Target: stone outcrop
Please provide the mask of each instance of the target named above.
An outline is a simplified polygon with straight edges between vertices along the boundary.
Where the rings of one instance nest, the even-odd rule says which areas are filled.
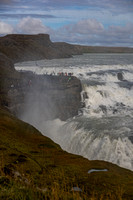
[[[118,80],[123,81],[124,79],[123,74],[124,73],[121,72],[117,73],[117,76]]]
[[[75,47],[77,46],[66,44],[68,45],[61,44],[59,45],[50,41],[49,35],[46,34],[30,35],[12,34],[14,35],[9,35],[2,37],[0,37],[0,52],[4,53],[6,55],[15,62],[17,62],[31,60],[49,59],[56,58],[65,58],[73,56],[71,55],[73,54],[77,54],[82,52],[78,50],[80,49]]]

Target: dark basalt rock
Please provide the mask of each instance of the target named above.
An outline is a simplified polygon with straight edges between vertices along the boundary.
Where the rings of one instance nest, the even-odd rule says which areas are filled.
[[[129,136],[130,141],[133,143],[133,135],[131,136]]]
[[[122,72],[118,72],[120,73],[117,73],[117,76],[118,80],[123,81],[124,79]]]
[[[100,105],[99,107],[101,108],[102,112],[106,114],[107,112],[107,107],[104,105]]]

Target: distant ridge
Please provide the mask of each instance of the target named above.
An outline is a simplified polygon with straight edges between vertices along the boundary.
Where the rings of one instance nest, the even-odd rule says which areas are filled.
[[[111,47],[97,46],[83,46],[83,53],[133,53],[133,48],[125,47]]]
[[[58,58],[67,58],[72,56],[73,55],[85,53],[133,53],[133,48],[123,47],[109,47],[89,46],[85,46],[69,44],[64,42],[55,42],[55,43],[50,40],[50,36],[47,34],[30,35],[18,34],[12,34],[1,37],[0,38],[0,52],[4,54],[15,62],[25,61],[30,60],[49,59]]]

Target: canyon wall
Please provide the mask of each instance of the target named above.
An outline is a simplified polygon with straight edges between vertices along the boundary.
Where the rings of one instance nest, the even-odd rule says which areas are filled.
[[[63,76],[38,75],[36,75],[30,72],[17,72],[14,68],[13,61],[3,54],[0,54],[0,103],[1,107],[8,109],[17,116],[27,111],[31,114],[33,113],[38,117],[37,113],[42,113],[42,118],[46,120],[49,119],[59,118],[65,120],[78,114],[78,110],[80,106],[80,102],[81,100],[80,96],[81,88],[81,84],[79,80],[75,77]]]

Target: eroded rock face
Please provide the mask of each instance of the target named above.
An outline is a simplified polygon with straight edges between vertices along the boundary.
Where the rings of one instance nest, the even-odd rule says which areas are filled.
[[[123,81],[124,79],[122,71],[121,73],[120,71],[117,75],[118,80]]]
[[[0,95],[0,105],[9,109],[14,115],[18,116],[26,113],[24,112],[29,112],[29,117],[33,114],[37,116],[41,114],[43,119],[50,119],[59,118],[64,120],[70,117],[72,117],[78,114],[78,109],[80,105],[80,100],[81,84],[79,80],[75,77],[71,77],[71,81],[68,81],[68,77],[62,76],[47,76],[35,75],[32,73],[27,73],[17,72],[14,68],[13,63],[18,62],[29,60],[34,60],[48,58],[55,58],[68,57],[72,56],[72,53],[80,53],[79,49],[73,45],[68,45],[64,43],[60,44],[52,43],[49,37],[50,36],[46,34],[30,35],[8,35],[0,38]]]
[[[19,74],[15,71],[14,66],[12,60],[10,59],[5,55],[1,53],[0,54],[0,106],[8,106],[8,103],[9,101],[7,93],[8,93],[10,83],[12,78],[15,79],[15,75],[16,76]]]
[[[0,105],[7,108],[14,114],[19,117],[20,115],[24,115],[28,112],[29,117],[35,115],[37,121],[38,117],[40,117],[44,120],[59,118],[65,120],[78,114],[78,110],[80,106],[80,102],[81,100],[80,96],[81,88],[81,84],[79,80],[75,77],[71,77],[70,81],[68,76],[58,76],[40,75],[36,75],[30,72],[17,72],[14,68],[12,63],[10,59],[4,55],[1,54],[0,59],[0,68],[3,73],[1,73],[0,90]]]
[[[15,62],[18,62],[30,60],[50,59],[55,58],[64,58],[71,57],[73,53],[74,54],[77,53],[75,54],[81,53],[81,49],[80,51],[79,48],[73,45],[62,44],[58,44],[51,42],[51,41],[48,34],[29,35],[15,34],[11,34],[13,35],[9,35],[2,37],[0,37],[0,52],[4,53],[7,56]]]
[[[63,42],[52,42],[48,34],[29,35],[19,34],[10,34],[12,35],[7,35],[3,37],[0,37],[0,52],[4,54],[14,62],[28,61],[31,60],[49,59],[58,58],[65,58],[72,57],[72,55],[86,53],[131,53],[133,52],[133,48],[119,47],[106,47],[88,46],[74,45]]]

